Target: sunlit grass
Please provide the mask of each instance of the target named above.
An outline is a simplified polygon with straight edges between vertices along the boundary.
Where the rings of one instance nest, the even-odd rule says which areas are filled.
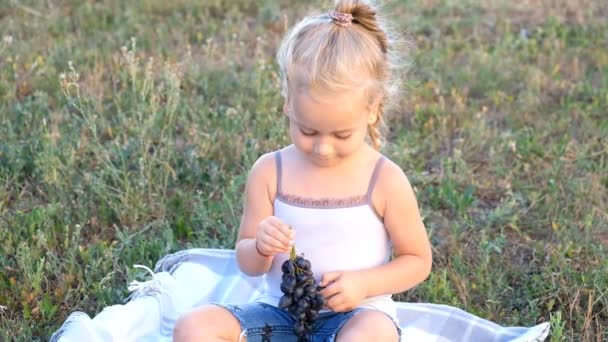
[[[287,2],[153,1],[55,2],[30,0],[0,5],[0,202],[0,307],[0,334],[14,340],[46,340],[74,309],[93,315],[125,298],[127,281],[147,276],[132,264],[152,265],[164,254],[190,247],[233,248],[242,206],[242,191],[247,171],[259,155],[287,144],[274,52],[286,28],[314,6],[306,2],[294,6]],[[383,152],[403,167],[415,188],[435,252],[434,272],[426,282],[397,299],[451,304],[503,325],[528,325],[551,321],[553,341],[599,341],[608,338],[608,116],[608,31],[606,10],[595,1],[500,2],[415,0],[390,2],[386,8],[406,38],[417,45],[410,58],[413,62],[396,109],[388,115],[389,141]]]

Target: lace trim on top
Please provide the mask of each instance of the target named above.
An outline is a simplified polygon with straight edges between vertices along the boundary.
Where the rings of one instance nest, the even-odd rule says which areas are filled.
[[[278,192],[276,196],[277,198],[286,203],[301,207],[318,208],[344,208],[365,205],[368,203],[368,197],[366,194],[340,198],[311,198]]]

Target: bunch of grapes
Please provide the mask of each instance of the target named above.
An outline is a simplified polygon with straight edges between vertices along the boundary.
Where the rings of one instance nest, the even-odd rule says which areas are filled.
[[[295,248],[292,248],[290,258],[285,261],[282,265],[282,277],[281,290],[284,294],[279,301],[279,307],[287,311],[297,319],[294,325],[294,333],[302,339],[311,332],[314,321],[319,316],[319,311],[325,304],[325,299],[319,292],[322,288],[317,286],[314,279],[310,261],[301,256],[296,256]]]

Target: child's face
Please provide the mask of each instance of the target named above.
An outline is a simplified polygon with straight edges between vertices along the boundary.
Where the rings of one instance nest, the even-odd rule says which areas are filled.
[[[293,143],[307,158],[317,166],[326,167],[335,166],[345,159],[351,156],[363,146],[367,132],[367,124],[374,121],[370,118],[369,98],[361,89],[338,93],[327,93],[321,96],[311,97],[308,91],[300,91],[290,97],[290,101],[285,106],[285,111],[289,118],[290,136]]]

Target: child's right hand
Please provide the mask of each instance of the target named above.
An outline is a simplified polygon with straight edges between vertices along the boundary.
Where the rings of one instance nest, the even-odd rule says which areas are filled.
[[[280,253],[289,253],[295,241],[295,231],[292,229],[278,218],[274,216],[269,216],[260,222],[256,234],[256,245],[260,253],[267,256],[273,256]]]

